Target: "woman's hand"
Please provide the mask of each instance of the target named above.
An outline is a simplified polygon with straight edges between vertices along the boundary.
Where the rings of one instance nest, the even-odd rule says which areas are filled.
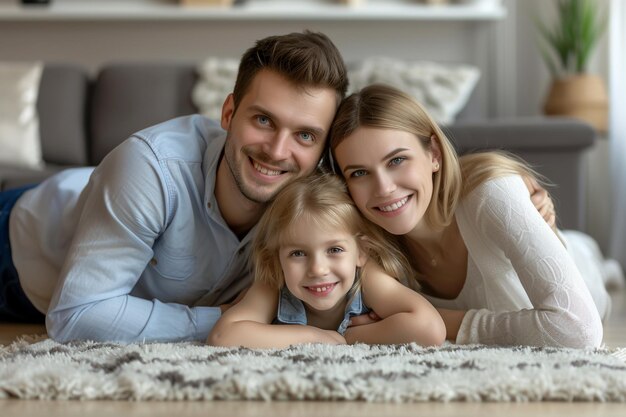
[[[381,319],[373,310],[368,313],[357,316],[351,317],[350,323],[348,327],[353,327],[371,324],[380,321]]]
[[[541,186],[535,178],[526,176],[523,177],[524,182],[530,193],[532,203],[549,226],[554,230],[556,230],[556,216],[553,202],[547,190]]]

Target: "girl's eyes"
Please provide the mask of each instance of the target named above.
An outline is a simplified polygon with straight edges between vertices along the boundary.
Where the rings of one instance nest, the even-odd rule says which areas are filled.
[[[344,252],[345,250],[341,247],[332,247],[327,250],[328,255],[329,254],[339,254]],[[306,255],[305,251],[301,250],[294,250],[289,253],[290,258],[291,257],[302,257],[306,256]]]

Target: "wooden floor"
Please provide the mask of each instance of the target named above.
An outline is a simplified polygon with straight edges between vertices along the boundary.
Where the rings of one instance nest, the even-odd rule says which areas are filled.
[[[569,417],[576,416],[618,416],[622,417],[626,415],[626,404],[578,403],[561,403],[555,402],[533,403],[465,403],[371,404],[359,402],[276,402],[272,403],[254,402],[126,402],[104,401],[44,401],[0,400],[1,417],[28,416],[64,417],[85,416],[95,417],[111,415],[137,417],[183,416],[188,417],[258,417],[273,416],[324,417],[341,416],[362,417],[431,416],[435,417],[454,416],[473,417],[492,416],[504,416],[508,417],[531,416]],[[613,313],[605,325],[605,343],[607,347],[626,347],[626,291],[613,292]],[[0,344],[9,344],[19,335],[42,333],[46,330],[40,326],[24,326],[0,324]]]

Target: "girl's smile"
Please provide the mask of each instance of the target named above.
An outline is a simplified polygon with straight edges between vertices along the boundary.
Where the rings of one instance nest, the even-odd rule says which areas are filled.
[[[328,225],[320,227],[320,223],[308,217],[303,217],[294,221],[283,234],[279,252],[279,258],[285,280],[285,284],[292,294],[305,303],[308,308],[318,311],[327,311],[337,307],[342,312],[346,299],[346,295],[354,284],[357,267],[364,265],[366,259],[360,250],[355,237],[346,231]]]

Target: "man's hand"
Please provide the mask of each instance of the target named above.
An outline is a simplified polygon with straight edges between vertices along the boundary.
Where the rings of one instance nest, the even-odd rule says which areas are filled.
[[[242,300],[249,288],[245,288],[247,289],[242,290],[232,302],[220,305],[221,314],[223,314],[230,308],[235,305]]]
[[[524,176],[523,179],[530,193],[532,203],[536,208],[549,226],[554,230],[556,230],[556,216],[553,202],[546,189],[545,189],[539,184],[535,178]]]

